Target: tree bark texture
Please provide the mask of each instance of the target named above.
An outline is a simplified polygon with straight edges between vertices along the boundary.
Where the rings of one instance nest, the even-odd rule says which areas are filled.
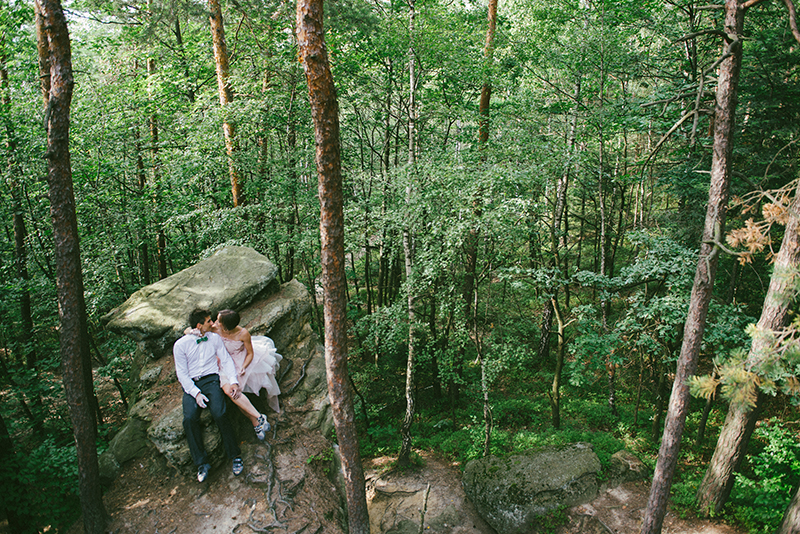
[[[786,510],[780,527],[776,534],[800,534],[800,487],[799,487]]]
[[[496,27],[498,0],[489,0],[488,9],[488,24],[484,51],[484,55],[486,62],[485,67],[487,71],[484,76],[484,82],[482,88],[479,109],[480,122],[479,129],[479,144],[482,149],[488,141],[489,133],[489,116],[491,92],[492,89],[489,71],[493,57],[494,45],[494,39]]]
[[[48,106],[50,90],[50,56],[45,33],[40,3],[35,1],[34,4],[34,11],[37,41],[38,64],[39,70],[40,87],[42,92],[43,104],[45,108]]]
[[[554,296],[551,301],[558,327],[558,346],[556,358],[556,363],[550,396],[551,414],[552,425],[556,429],[560,429],[560,392],[561,378],[565,356],[566,345],[565,334],[565,325],[559,310],[557,301]]]
[[[698,505],[701,512],[719,514],[728,498],[735,480],[734,474],[744,456],[758,417],[758,405],[763,398],[760,394],[756,408],[741,403],[731,403],[713,455],[697,495]],[[789,214],[781,246],[774,263],[774,268],[757,327],[760,332],[777,331],[786,326],[796,286],[796,279],[800,262],[800,238],[798,234],[800,198],[798,189],[788,210]],[[768,337],[756,335],[753,340],[744,367],[752,371],[772,348]]]
[[[139,217],[136,223],[137,232],[137,236],[140,242],[138,251],[139,257],[139,262],[140,280],[145,285],[150,285],[151,281],[150,277],[149,256],[149,252],[147,240],[147,223],[145,217]],[[144,161],[142,155],[141,137],[138,124],[132,128],[134,140],[134,148],[136,156],[137,193],[142,201],[142,206],[146,205],[144,200],[146,192],[146,176],[144,168]]]
[[[323,26],[323,0],[300,0],[297,4],[296,28],[299,52],[306,76],[315,135],[319,198],[321,206],[320,216],[322,279],[324,295],[325,347],[327,379],[335,427],[343,466],[349,521],[350,533],[369,534],[369,529],[364,476],[354,418],[354,410],[347,366],[346,291],[343,200],[339,137],[338,103],[324,39]]]
[[[166,238],[159,213],[159,197],[158,192],[160,179],[159,176],[159,133],[157,112],[155,105],[153,111],[148,120],[149,124],[151,153],[152,157],[152,177],[154,190],[153,203],[153,207],[155,211],[155,222],[158,227],[157,240],[157,260],[159,275],[159,279],[167,278]],[[155,75],[155,59],[149,58],[146,65],[148,76],[150,78]]]
[[[180,24],[180,20],[176,11],[175,15],[174,26],[174,33],[176,40],[180,64],[184,72],[186,86],[185,90],[187,99],[190,103],[194,103],[196,98],[195,91],[189,69],[184,43],[182,37],[182,33]]]
[[[710,464],[698,489],[697,498],[697,504],[700,514],[707,516],[719,514],[730,495],[735,479],[734,475],[746,453],[747,445],[755,427],[759,410],[758,406],[754,408],[732,404],[729,409],[714,451]],[[759,405],[762,399],[759,395]]]
[[[716,95],[713,149],[709,198],[700,252],[684,330],[682,346],[669,404],[657,462],[642,528],[642,534],[659,534],[661,530],[688,410],[690,397],[688,379],[695,373],[718,263],[719,247],[713,243],[718,242],[723,236],[729,191],[735,115],[742,51],[740,37],[742,32],[744,13],[736,0],[725,0],[726,57],[720,65]]]
[[[208,0],[210,23],[220,104],[225,114],[225,107],[233,101],[233,95],[230,84],[229,75],[230,70],[228,53],[226,44],[223,18],[219,0]],[[234,157],[237,147],[235,126],[226,113],[223,122],[223,132],[227,155],[234,207],[242,205],[244,200],[240,177],[234,161]]]
[[[47,146],[48,178],[56,262],[58,303],[60,323],[60,339],[63,381],[77,448],[80,497],[85,533],[103,533],[108,519],[102,500],[96,445],[97,432],[94,411],[89,348],[77,222],[69,150],[70,107],[74,84],[72,72],[70,41],[65,17],[59,0],[38,0],[41,15],[42,31],[49,52],[51,81],[47,117]]]

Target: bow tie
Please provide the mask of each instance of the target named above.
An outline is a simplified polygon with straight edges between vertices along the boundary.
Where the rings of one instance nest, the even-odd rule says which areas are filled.
[[[196,340],[197,345],[198,344],[200,343],[208,340],[208,337],[206,336],[204,336]]]

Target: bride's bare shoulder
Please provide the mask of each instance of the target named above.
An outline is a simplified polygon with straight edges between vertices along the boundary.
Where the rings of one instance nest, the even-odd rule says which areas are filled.
[[[237,329],[234,333],[234,338],[241,341],[245,341],[245,340],[250,338],[250,335],[247,329],[242,327],[237,327]]]
[[[248,340],[252,337],[251,336],[249,332],[246,328],[242,327],[238,327],[239,329],[237,332],[237,339],[238,339],[244,342]]]

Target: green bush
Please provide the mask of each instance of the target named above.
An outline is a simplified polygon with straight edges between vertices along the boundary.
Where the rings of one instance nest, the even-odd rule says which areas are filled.
[[[77,521],[80,512],[79,499],[77,458],[74,445],[57,446],[53,439],[47,439],[28,455],[18,453],[0,467],[0,504],[23,515],[30,527],[29,532],[37,532],[41,528],[51,527],[57,531]]]
[[[576,442],[587,442],[592,444],[594,451],[597,455],[604,470],[610,465],[611,455],[624,448],[624,443],[612,435],[605,432],[593,432],[568,429],[556,431],[551,429],[543,432],[519,432],[514,436],[512,448],[514,452],[520,452],[525,450],[549,446],[561,446]]]
[[[360,448],[362,456],[367,457],[372,457],[390,454],[396,454],[400,446],[400,436],[398,427],[372,425],[368,430],[366,439],[362,438],[360,441]]]
[[[690,512],[694,513],[697,491],[704,474],[701,470],[684,474],[680,481],[676,481],[672,486],[671,493],[672,504],[674,505],[676,510],[681,517],[686,517]]]
[[[783,424],[774,418],[754,431],[754,445],[759,445],[757,452],[748,456],[749,469],[738,474],[729,505],[734,517],[748,528],[750,534],[769,534],[775,531],[780,524],[785,508],[789,503],[800,480],[800,445],[793,434],[781,425]]]
[[[498,400],[494,403],[492,411],[495,424],[500,427],[507,428],[516,428],[530,426],[531,422],[540,418],[540,414],[546,408],[542,406],[542,403],[530,398],[509,398]]]

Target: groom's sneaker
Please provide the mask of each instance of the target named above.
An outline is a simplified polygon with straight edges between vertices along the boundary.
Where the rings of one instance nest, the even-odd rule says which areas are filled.
[[[205,481],[208,475],[210,468],[210,464],[202,464],[198,467],[197,478],[198,482],[201,483]]]
[[[263,441],[266,437],[266,433],[271,429],[270,425],[265,415],[261,414],[258,419],[258,424],[254,428],[255,433],[258,439]]]
[[[243,461],[241,457],[237,457],[233,459],[232,466],[232,471],[234,475],[235,476],[236,476],[240,475],[243,471],[244,467],[243,465]]]

